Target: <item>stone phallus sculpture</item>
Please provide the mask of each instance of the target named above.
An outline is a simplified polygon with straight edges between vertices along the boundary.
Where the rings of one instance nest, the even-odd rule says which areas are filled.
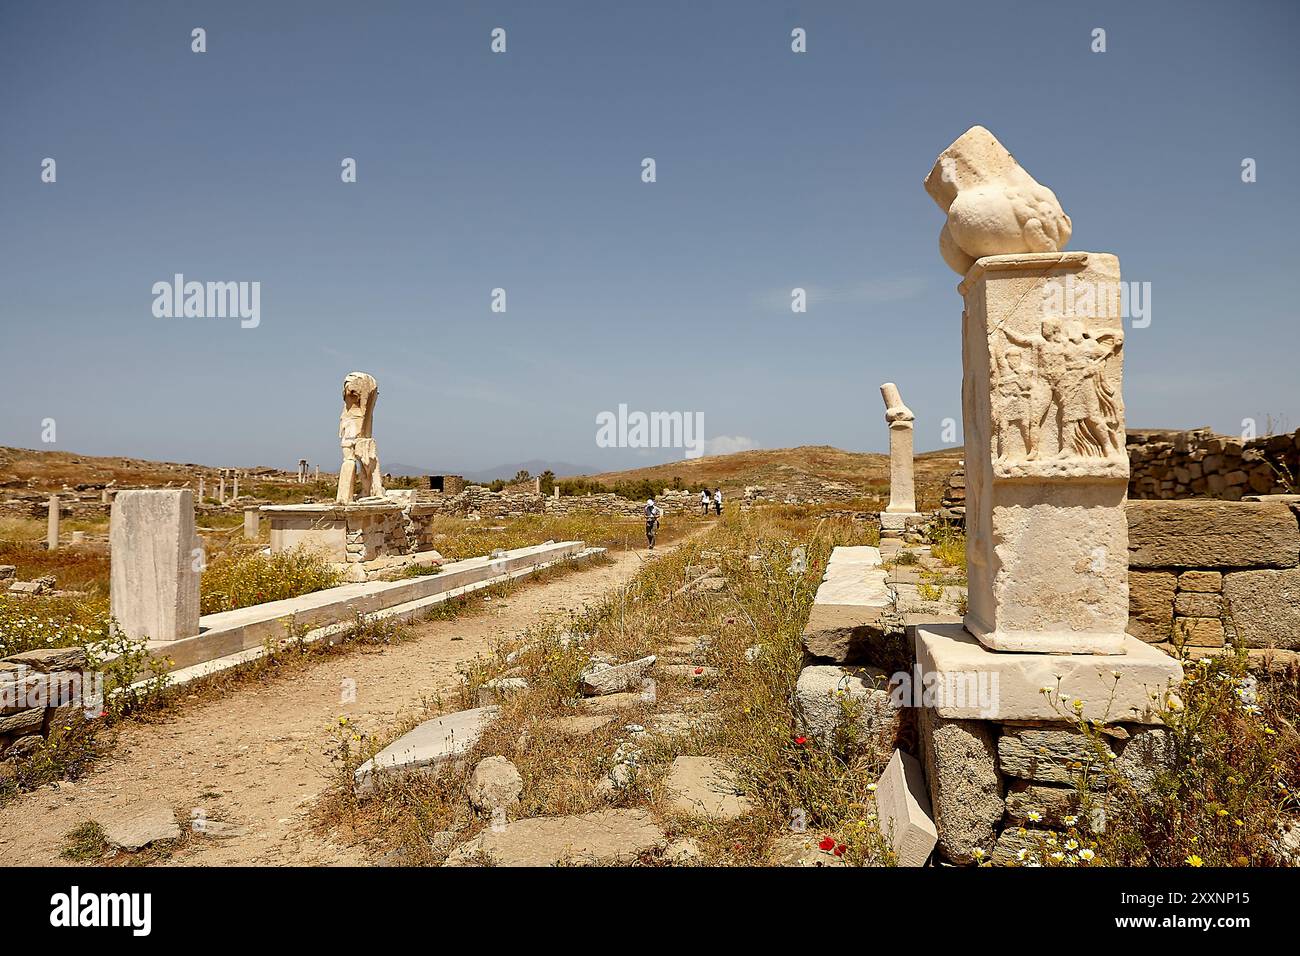
[[[964,276],[979,257],[1002,254],[1059,252],[1067,247],[1071,234],[1071,222],[1052,191],[1034,180],[986,127],[973,126],[941,153],[924,183],[927,192],[948,216],[939,236],[939,249],[945,263]]]

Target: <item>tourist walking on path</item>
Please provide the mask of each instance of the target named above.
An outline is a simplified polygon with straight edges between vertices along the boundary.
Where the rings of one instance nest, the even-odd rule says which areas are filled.
[[[714,507],[716,516],[720,516],[722,512],[722,493],[720,487],[714,490],[713,499]]]
[[[710,497],[708,489],[706,488],[701,491],[700,498],[703,516],[707,516],[709,512],[710,502]]]
[[[649,550],[653,550],[655,546],[658,524],[664,512],[656,505],[654,498],[648,498],[645,508],[646,528],[646,534]]]

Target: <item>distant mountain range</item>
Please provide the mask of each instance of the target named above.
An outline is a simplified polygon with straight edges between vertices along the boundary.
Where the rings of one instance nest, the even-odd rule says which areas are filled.
[[[386,463],[382,466],[385,472],[397,476],[413,476],[443,474],[458,474],[471,481],[480,482],[490,482],[498,478],[510,480],[521,470],[526,470],[533,476],[539,476],[548,469],[558,476],[564,477],[591,473],[596,470],[592,467],[565,462],[536,459],[510,464],[503,464],[489,468],[477,470],[434,469],[401,463]]]

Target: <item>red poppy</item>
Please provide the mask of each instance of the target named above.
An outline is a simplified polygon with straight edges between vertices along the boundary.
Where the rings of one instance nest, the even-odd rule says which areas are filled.
[[[801,735],[796,737],[794,741],[796,745],[801,747],[805,745],[807,741],[806,737]]]
[[[701,667],[696,667],[694,671],[695,675],[701,675],[703,672],[703,668]]]
[[[846,845],[840,844],[835,847],[834,851],[834,855],[841,858],[847,849]]]
[[[836,842],[831,836],[826,836],[818,844],[819,849],[826,852],[830,852],[836,847]]]

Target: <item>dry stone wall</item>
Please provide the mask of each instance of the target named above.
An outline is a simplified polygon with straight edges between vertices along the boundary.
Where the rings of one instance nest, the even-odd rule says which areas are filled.
[[[1239,502],[1198,499],[1175,501],[1132,501],[1128,502],[1130,614],[1128,632],[1153,644],[1183,644],[1195,648],[1223,647],[1227,642],[1300,651],[1300,496],[1278,496]]]
[[[70,726],[88,711],[96,712],[102,704],[102,685],[88,669],[85,648],[40,648],[0,659],[0,778],[12,767],[11,760],[29,754],[54,728]]]
[[[1175,499],[1197,497],[1238,500],[1250,495],[1287,493],[1298,490],[1295,483],[1300,477],[1300,432],[1262,437],[1246,441],[1238,437],[1215,435],[1209,428],[1185,431],[1158,431],[1130,430],[1127,436],[1130,470],[1129,497],[1136,499]]]

